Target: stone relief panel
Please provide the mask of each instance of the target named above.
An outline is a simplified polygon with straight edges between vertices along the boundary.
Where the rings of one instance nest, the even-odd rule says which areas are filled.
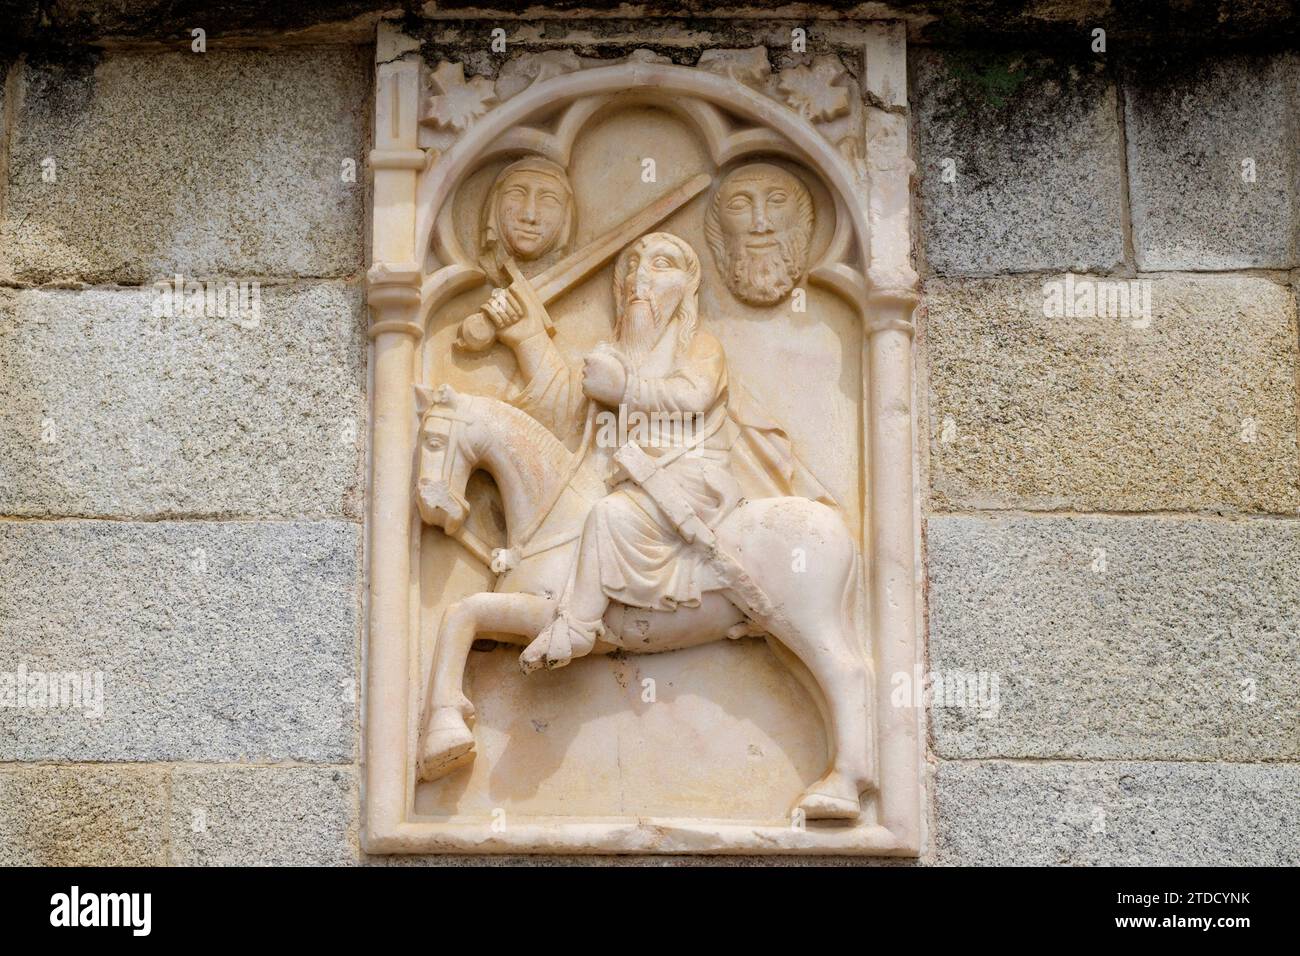
[[[906,193],[906,181],[872,182],[865,96],[834,53],[774,73],[765,48],[704,51],[693,68],[642,50],[613,61],[555,49],[511,57],[492,80],[449,60],[380,59],[377,84],[374,261],[369,277],[376,383],[372,446],[367,845],[374,852],[838,852],[914,854],[919,843],[918,715],[890,704],[886,674],[916,663],[909,329],[915,282],[903,249],[880,255],[870,213]],[[883,59],[899,47],[888,29],[870,34]]]

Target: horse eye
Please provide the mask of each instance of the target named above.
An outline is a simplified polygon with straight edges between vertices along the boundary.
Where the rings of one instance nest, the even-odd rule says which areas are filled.
[[[446,436],[439,432],[428,432],[425,437],[425,444],[431,449],[438,450],[446,446]]]

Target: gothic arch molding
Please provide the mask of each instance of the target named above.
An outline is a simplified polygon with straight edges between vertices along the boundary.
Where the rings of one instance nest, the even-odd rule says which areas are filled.
[[[689,121],[704,142],[716,170],[747,156],[776,155],[802,164],[821,180],[835,200],[836,225],[833,237],[821,260],[809,270],[809,280],[839,294],[863,317],[867,305],[871,242],[870,225],[860,204],[860,184],[840,153],[799,115],[731,79],[685,67],[633,62],[585,70],[539,82],[479,119],[458,142],[421,175],[417,196],[416,249],[423,252],[426,275],[422,285],[421,326],[445,299],[483,280],[482,273],[472,266],[451,235],[445,210],[462,182],[483,164],[514,154],[533,151],[564,166],[568,164],[573,144],[583,129],[606,109],[635,105],[654,105]],[[557,105],[564,111],[554,133],[526,125],[556,111]],[[758,126],[733,131],[724,114],[724,110]],[[860,254],[857,264],[845,261],[854,243]]]

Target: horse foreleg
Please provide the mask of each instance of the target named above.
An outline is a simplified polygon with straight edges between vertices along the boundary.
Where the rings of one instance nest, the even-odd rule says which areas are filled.
[[[463,692],[463,682],[468,654],[478,633],[494,632],[530,638],[540,631],[554,613],[554,600],[527,594],[485,592],[472,595],[452,604],[446,611],[435,647],[418,755],[419,777],[427,781],[437,779],[469,763],[474,757],[474,739],[467,722],[473,715],[473,706]]]

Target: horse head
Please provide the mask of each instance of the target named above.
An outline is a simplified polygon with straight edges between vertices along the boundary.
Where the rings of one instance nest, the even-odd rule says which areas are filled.
[[[460,536],[470,512],[465,490],[473,471],[481,469],[492,477],[500,493],[506,523],[512,535],[524,535],[547,515],[566,485],[574,476],[574,455],[543,425],[518,407],[494,397],[458,394],[450,385],[432,388],[415,386],[420,421],[417,450],[415,497],[423,521],[453,536]]]
[[[462,528],[471,507],[465,497],[465,490],[470,476],[478,464],[478,449],[481,445],[481,424],[472,414],[472,397],[459,395],[449,384],[431,388],[415,385],[416,398],[420,419],[417,447],[416,500],[422,521],[454,535]]]

